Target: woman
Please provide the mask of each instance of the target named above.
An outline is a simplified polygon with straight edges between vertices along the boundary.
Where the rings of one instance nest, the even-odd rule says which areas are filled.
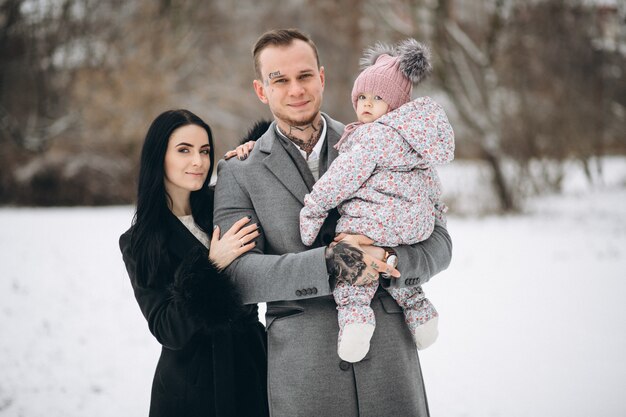
[[[259,234],[256,225],[247,225],[249,218],[240,219],[220,238],[220,229],[212,225],[213,195],[209,187],[214,150],[210,127],[188,110],[172,110],[159,115],[149,128],[142,149],[136,210],[132,227],[120,237],[120,247],[137,301],[152,333],[163,347],[153,381],[149,416],[267,416],[265,331],[258,319],[257,305],[242,305],[235,289],[222,270],[238,256],[252,249]]]

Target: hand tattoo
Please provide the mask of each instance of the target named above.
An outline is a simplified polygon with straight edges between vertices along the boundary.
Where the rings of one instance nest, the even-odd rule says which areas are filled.
[[[339,242],[338,244],[327,248],[325,253],[327,269],[329,273],[335,277],[337,283],[341,282],[345,282],[352,285],[359,279],[366,267],[364,260],[364,255],[362,251],[344,242]]]
[[[308,125],[302,126],[289,126],[289,132],[281,131],[286,137],[299,147],[307,154],[307,158],[311,154],[313,149],[320,139],[322,130],[323,122],[320,120],[316,128],[312,123]],[[307,131],[305,130],[312,129],[312,133],[308,140],[304,140],[294,136],[292,132],[295,130],[302,132]]]

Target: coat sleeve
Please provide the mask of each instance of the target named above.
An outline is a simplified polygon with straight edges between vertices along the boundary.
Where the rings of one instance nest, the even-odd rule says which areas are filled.
[[[245,304],[286,300],[297,300],[322,296],[331,294],[329,279],[325,259],[325,247],[320,247],[301,252],[276,255],[265,254],[265,240],[263,230],[257,239],[255,248],[233,261],[225,271],[235,283]],[[222,233],[226,232],[236,221],[249,215],[253,224],[259,221],[248,193],[238,182],[232,170],[232,165],[223,160],[218,163],[218,179],[215,190],[214,223],[220,226]]]
[[[450,265],[452,254],[452,241],[443,222],[436,218],[434,230],[429,238],[413,245],[403,245],[395,247],[394,249],[398,257],[398,264],[397,268],[401,274],[401,278],[392,280],[380,279],[384,288],[390,287],[399,288],[411,286],[421,285],[429,281],[431,277],[446,269]],[[410,278],[418,278],[415,280],[407,280]],[[411,282],[410,286],[407,281]]]
[[[305,204],[300,214],[300,230],[303,243],[308,246],[314,242],[328,212],[343,202],[350,199],[372,174],[377,165],[372,156],[368,157],[368,150],[359,146],[355,146],[349,151],[340,154],[332,163],[325,174],[316,182],[310,194],[305,195]]]
[[[165,347],[175,350],[182,349],[198,332],[208,332],[226,326],[240,314],[241,304],[239,297],[226,275],[220,273],[208,260],[207,251],[200,248],[191,251],[174,272],[168,268],[160,268],[158,278],[147,284],[137,278],[136,260],[130,248],[130,233],[127,232],[120,237],[119,243],[123,258],[134,292],[135,297],[153,335]]]

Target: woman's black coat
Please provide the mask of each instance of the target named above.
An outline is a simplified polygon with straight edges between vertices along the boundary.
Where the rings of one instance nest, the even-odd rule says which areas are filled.
[[[132,227],[120,237],[120,246],[137,301],[152,333],[163,347],[153,380],[150,410],[150,417],[165,416],[242,416],[267,416],[266,383],[266,344],[264,328],[258,320],[258,306],[243,306],[228,277],[220,272],[208,261],[207,250],[174,215],[169,215],[166,226],[167,234],[166,247],[160,255],[160,266],[155,278],[146,284],[136,276],[136,261],[131,250]]]

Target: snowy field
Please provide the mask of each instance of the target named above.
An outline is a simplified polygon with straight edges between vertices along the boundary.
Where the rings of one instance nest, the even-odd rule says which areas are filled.
[[[607,166],[605,186],[591,190],[582,179],[575,176],[566,184],[566,194],[530,201],[524,215],[502,217],[488,216],[479,218],[450,216],[448,227],[454,243],[453,265],[424,286],[428,295],[440,312],[440,341],[420,354],[433,417],[626,417],[626,185],[626,159],[612,159]],[[152,376],[159,351],[134,300],[117,245],[118,235],[130,225],[132,207],[40,209],[0,208],[0,416],[51,417],[146,417]],[[446,189],[467,189],[467,176],[453,170],[441,174]]]

